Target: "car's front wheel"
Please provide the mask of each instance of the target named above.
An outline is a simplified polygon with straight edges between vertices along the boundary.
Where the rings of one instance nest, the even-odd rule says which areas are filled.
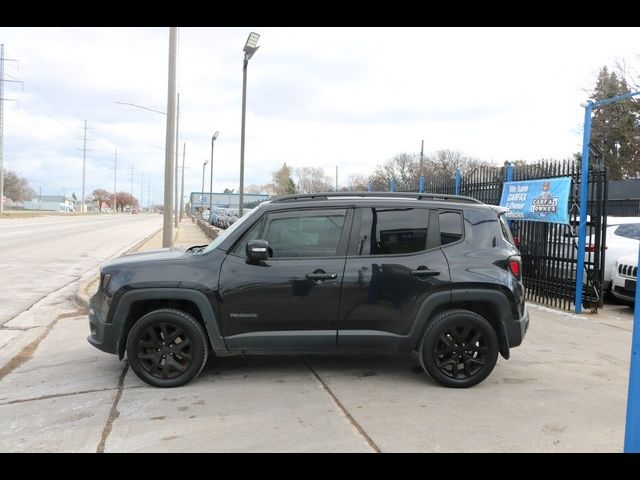
[[[203,327],[190,315],[179,310],[169,309],[159,309],[146,314],[135,323],[128,335],[126,347],[128,361],[136,375],[145,382],[156,387],[175,387],[183,385],[195,378],[202,370],[207,360],[208,352],[208,345]]]
[[[479,383],[489,375],[496,364],[498,352],[498,342],[496,332],[488,321],[477,313],[462,309],[445,311],[439,314],[430,322],[425,331],[419,350],[419,356],[423,368],[433,380],[446,387],[461,388],[471,387]]]

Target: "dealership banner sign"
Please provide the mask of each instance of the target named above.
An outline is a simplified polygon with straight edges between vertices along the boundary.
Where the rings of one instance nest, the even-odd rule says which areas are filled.
[[[505,218],[509,220],[519,220],[566,224],[569,224],[568,202],[571,185],[571,177],[508,182],[504,183],[500,205],[509,209],[505,214]]]

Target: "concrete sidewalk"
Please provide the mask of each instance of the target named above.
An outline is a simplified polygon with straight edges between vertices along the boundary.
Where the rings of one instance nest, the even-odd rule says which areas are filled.
[[[184,217],[179,223],[178,228],[173,230],[173,246],[176,248],[186,248],[196,245],[210,244],[210,240],[206,237],[197,224],[192,221],[190,217]],[[97,289],[99,280],[99,274],[96,270],[96,275],[80,285],[74,296],[75,301],[80,307],[88,308],[90,298]],[[162,248],[162,228],[154,234],[136,245],[124,254],[160,249]]]

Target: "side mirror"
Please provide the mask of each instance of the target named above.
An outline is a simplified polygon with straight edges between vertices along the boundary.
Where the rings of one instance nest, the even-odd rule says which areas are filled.
[[[267,260],[269,257],[269,246],[267,241],[263,240],[252,240],[247,243],[246,248],[246,255],[248,263],[258,263],[261,261]]]

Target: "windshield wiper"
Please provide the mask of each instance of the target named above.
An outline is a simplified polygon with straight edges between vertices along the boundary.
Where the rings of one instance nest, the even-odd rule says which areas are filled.
[[[208,245],[198,245],[190,247],[185,251],[188,252],[196,253],[200,252],[205,249]]]

